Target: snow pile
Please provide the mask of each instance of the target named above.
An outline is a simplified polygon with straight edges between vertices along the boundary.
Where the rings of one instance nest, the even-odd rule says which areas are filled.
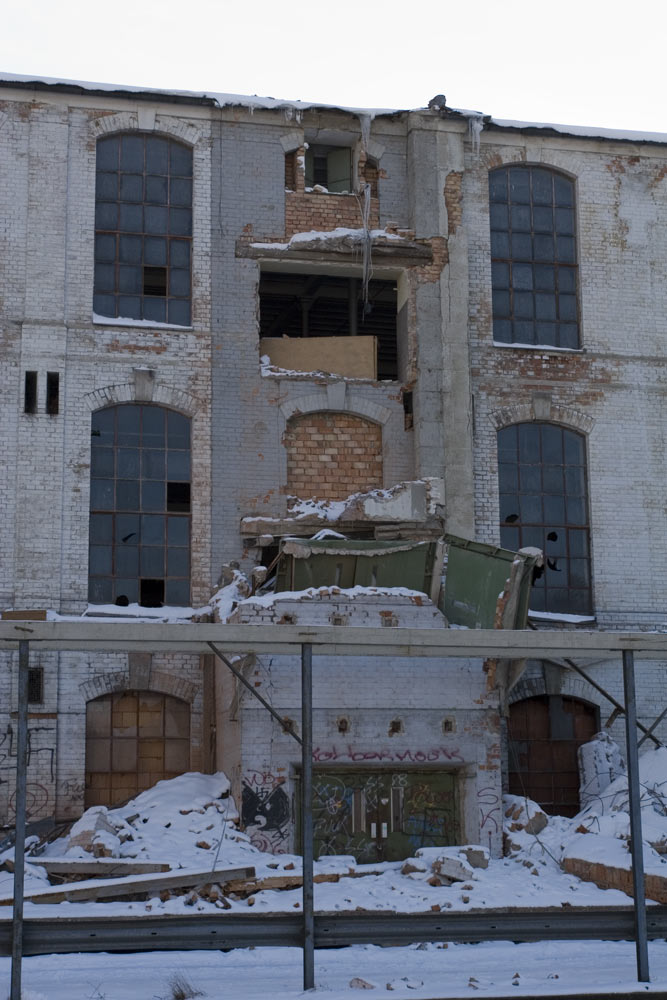
[[[166,862],[173,868],[205,868],[213,863],[217,855],[220,862],[231,866],[253,864],[256,851],[249,843],[248,838],[237,829],[238,814],[229,792],[230,784],[223,772],[211,775],[187,773],[172,779],[161,781],[123,806],[113,809],[97,806],[86,811],[67,836],[59,839],[48,845],[42,857],[86,858],[92,855]]]
[[[247,578],[241,571],[234,569],[231,580],[220,588],[210,599],[209,606],[213,612],[215,621],[225,623],[240,602],[247,598],[251,589]]]
[[[543,861],[549,864],[559,864],[568,857],[618,868],[631,869],[629,800],[627,775],[624,770],[620,775],[593,795],[588,804],[573,819],[557,816],[547,816],[533,800],[518,796],[505,796],[504,842],[506,856]],[[661,747],[645,752],[639,759],[644,866],[646,873],[667,877],[667,748]],[[602,739],[598,736],[592,741],[600,766],[599,776],[617,772],[623,765],[618,748],[607,736]]]

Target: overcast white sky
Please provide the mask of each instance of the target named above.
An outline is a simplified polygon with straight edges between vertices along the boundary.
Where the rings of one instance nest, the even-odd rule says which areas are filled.
[[[404,108],[425,106],[433,95],[444,92],[450,106],[477,110],[502,118],[667,132],[667,101],[665,90],[667,4],[638,0],[631,4],[597,0],[469,0],[468,4],[433,0],[305,2],[301,0],[111,0],[26,0],[4,5],[0,35],[0,70],[5,72],[172,89],[250,94],[362,107]]]

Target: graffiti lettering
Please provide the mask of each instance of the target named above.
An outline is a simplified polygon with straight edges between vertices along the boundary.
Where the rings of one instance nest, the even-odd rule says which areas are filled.
[[[480,833],[488,825],[488,833],[490,838],[492,832],[497,833],[500,828],[500,797],[493,786],[486,786],[478,791],[477,796],[479,806],[480,822]]]
[[[313,751],[313,760],[318,764],[341,760],[348,760],[354,762],[373,762],[430,763],[454,761],[464,762],[459,747],[438,747],[425,750],[414,750],[396,751],[388,749],[370,750],[356,750],[349,744],[345,749],[338,749],[335,745],[330,748],[315,747]]]
[[[261,850],[276,853],[286,853],[291,815],[290,801],[283,787],[284,779],[269,772],[250,771],[242,781],[242,793],[241,818],[252,843]]]

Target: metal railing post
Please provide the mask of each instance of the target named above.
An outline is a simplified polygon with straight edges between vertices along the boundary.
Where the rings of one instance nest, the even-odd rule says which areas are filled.
[[[623,650],[623,668],[629,800],[634,902],[635,932],[638,982],[650,982],[649,973],[647,938],[647,923],[645,899],[642,829],[640,799],[641,792],[639,779],[634,668],[634,656],[632,650]]]
[[[303,989],[308,990],[314,988],[314,901],[313,878],[313,832],[312,809],[312,645],[304,643],[301,648],[302,716],[302,797],[301,806],[303,869],[303,912],[304,926],[303,949]]]
[[[19,640],[17,747],[15,804],[15,842],[12,940],[11,985],[10,1000],[21,1000],[21,981],[23,942],[24,866],[26,819],[27,756],[28,738],[28,696],[29,640]]]

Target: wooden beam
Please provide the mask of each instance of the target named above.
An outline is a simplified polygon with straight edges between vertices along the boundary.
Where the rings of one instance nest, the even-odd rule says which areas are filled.
[[[247,879],[255,876],[255,869],[251,866],[246,868],[184,869],[160,875],[149,874],[112,880],[104,879],[96,879],[33,891],[25,894],[25,899],[37,903],[59,903],[65,901],[79,902],[113,898],[145,893],[153,895],[165,890],[188,888],[213,882],[222,883],[236,879]],[[0,906],[12,904],[12,897],[0,897]]]

